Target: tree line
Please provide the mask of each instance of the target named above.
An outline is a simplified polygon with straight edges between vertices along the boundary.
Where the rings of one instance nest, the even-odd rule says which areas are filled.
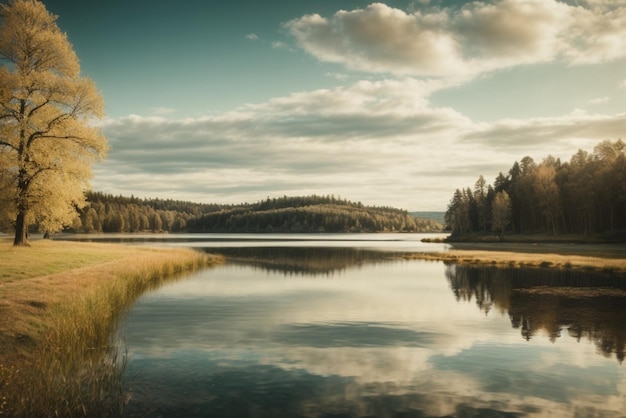
[[[446,228],[455,237],[473,234],[495,233],[502,237],[503,232],[559,234],[579,234],[585,237],[598,236],[617,239],[626,237],[626,145],[621,139],[614,142],[607,140],[600,142],[591,153],[580,149],[565,163],[549,155],[539,163],[527,156],[515,162],[507,174],[499,173],[492,185],[488,185],[482,174],[472,188],[457,189],[449,202],[445,216]]]
[[[332,196],[313,196],[270,198],[253,204],[226,205],[204,204],[166,199],[142,199],[134,197],[115,196],[98,192],[88,192],[86,196],[88,205],[78,210],[78,215],[67,231],[84,233],[113,232],[433,232],[442,230],[444,226],[433,220],[417,219],[404,210],[387,207],[368,206]]]
[[[246,205],[205,214],[188,222],[188,230],[194,232],[433,232],[442,230],[442,225],[433,220],[417,219],[404,210],[387,207],[365,206],[361,202],[355,203],[332,196],[319,196],[313,195],[304,197],[287,197],[268,199],[253,205]]]
[[[209,211],[221,210],[223,206],[212,204],[204,204],[168,199],[142,199],[133,197],[116,196],[99,192],[86,192],[87,205],[78,209],[78,215],[65,231],[79,233],[140,232],[185,232],[187,228],[187,221]]]

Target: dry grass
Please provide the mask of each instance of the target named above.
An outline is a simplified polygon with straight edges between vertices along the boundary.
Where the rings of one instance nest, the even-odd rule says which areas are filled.
[[[416,253],[405,255],[406,259],[416,259],[437,260],[462,264],[485,264],[504,267],[525,268],[547,268],[570,269],[580,269],[588,271],[598,271],[615,274],[626,275],[626,258],[615,258],[579,255],[550,254],[538,253],[529,253],[502,251],[470,250],[450,250],[445,252]]]
[[[108,246],[104,248],[100,245],[96,245],[88,243],[74,243],[68,242],[64,246],[55,241],[47,240],[31,241],[32,247],[13,247],[11,242],[3,239],[0,243],[0,284],[35,277],[42,276],[114,260],[124,256],[128,249],[121,246]]]
[[[180,274],[202,266],[219,263],[222,259],[187,249],[173,249],[123,246],[119,245],[45,241],[34,241],[31,248],[13,248],[9,242],[0,242],[0,364],[0,415],[17,416],[109,416],[121,413],[123,401],[120,382],[123,359],[117,358],[118,349],[110,346],[112,333],[122,312],[129,307],[142,292]]]

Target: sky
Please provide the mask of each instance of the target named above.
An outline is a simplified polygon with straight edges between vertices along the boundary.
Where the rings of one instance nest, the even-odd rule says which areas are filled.
[[[256,202],[273,196],[332,195],[371,205],[391,206],[414,211],[444,211],[456,188],[471,187],[482,174],[489,183],[526,155],[539,162],[549,154],[567,161],[579,148],[590,152],[599,141],[626,138],[626,0],[487,0],[480,2],[433,0],[399,0],[380,2],[357,0],[258,1],[160,0],[43,0],[48,10],[54,13],[80,59],[82,75],[94,79],[106,102],[106,117],[99,122],[111,146],[107,158],[94,166],[92,189],[106,193],[218,203]]]

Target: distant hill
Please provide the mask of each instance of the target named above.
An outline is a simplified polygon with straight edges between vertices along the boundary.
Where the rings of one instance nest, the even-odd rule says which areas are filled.
[[[313,196],[271,198],[252,204],[246,203],[234,205],[200,204],[190,202],[117,196],[90,191],[87,195],[89,205],[80,211],[75,223],[67,230],[74,232],[246,232],[440,232],[444,225],[433,218],[416,217],[404,210],[388,207],[367,206],[332,196]]]
[[[416,211],[414,212],[409,212],[409,213],[417,218],[434,220],[435,221],[442,224],[443,226],[445,223],[445,212],[443,211]]]
[[[188,221],[187,227],[190,232],[437,232],[443,230],[443,225],[431,219],[418,219],[404,210],[388,207],[367,206],[331,196],[286,197],[270,199],[254,204],[235,207],[217,212],[209,213]]]

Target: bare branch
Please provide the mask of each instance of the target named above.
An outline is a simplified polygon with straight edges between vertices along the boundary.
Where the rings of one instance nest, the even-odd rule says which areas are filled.
[[[17,152],[18,150],[19,149],[12,144],[8,142],[0,140],[0,147],[6,147],[11,149]]]

